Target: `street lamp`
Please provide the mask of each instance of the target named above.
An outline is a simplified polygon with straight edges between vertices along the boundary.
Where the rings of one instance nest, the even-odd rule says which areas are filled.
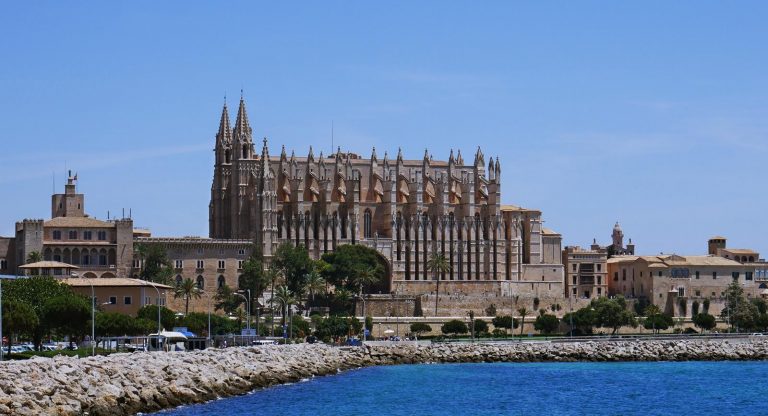
[[[247,289],[248,297],[244,296],[241,289],[233,294],[241,297],[245,299],[246,303],[247,312],[247,316],[246,327],[250,333],[250,299],[249,301],[250,295],[250,289]]]

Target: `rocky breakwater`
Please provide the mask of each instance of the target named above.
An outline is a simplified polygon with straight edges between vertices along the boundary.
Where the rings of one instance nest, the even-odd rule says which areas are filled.
[[[604,361],[756,360],[768,359],[768,342],[690,341],[627,341],[622,342],[463,344],[372,346],[349,348],[338,348],[321,345],[298,345],[219,349],[190,352],[114,354],[109,356],[84,358],[62,357],[0,363],[0,414],[36,415],[41,414],[74,415],[125,415],[211,400],[220,397],[242,394],[255,389],[364,366],[421,363],[487,362]]]

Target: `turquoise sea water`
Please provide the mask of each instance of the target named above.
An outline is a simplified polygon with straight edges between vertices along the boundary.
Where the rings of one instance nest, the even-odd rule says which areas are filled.
[[[356,416],[405,415],[676,415],[768,415],[768,362],[662,362],[658,363],[524,363],[411,365],[363,368],[346,372],[334,376],[318,377],[304,382],[268,388],[243,396],[218,400],[203,405],[187,406],[158,413],[163,416],[234,415],[352,415]]]

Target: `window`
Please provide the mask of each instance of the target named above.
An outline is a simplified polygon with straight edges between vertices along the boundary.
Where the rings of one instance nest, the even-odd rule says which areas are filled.
[[[141,267],[141,260],[139,259],[134,259],[133,262],[133,268],[137,268],[137,269]]]
[[[7,269],[7,261],[4,259],[0,259],[0,270],[4,270]]]
[[[225,286],[225,279],[223,275],[218,276],[217,285],[218,288],[223,288],[221,287]]]
[[[100,241],[104,241],[107,239],[106,235],[107,235],[106,231],[98,231],[97,236],[98,240]]]
[[[196,265],[197,269],[203,269],[204,267],[204,261],[202,260],[197,260]]]
[[[70,230],[68,233],[68,238],[71,240],[76,240],[78,237],[77,238],[78,232],[75,230]]]
[[[245,249],[239,249],[238,252],[239,255],[245,255]]]
[[[572,291],[574,296],[578,295],[577,294],[577,288],[573,288],[573,289]]]
[[[700,298],[701,294],[700,290],[696,290],[695,293],[698,298],[699,296]]]
[[[243,269],[244,261],[245,260],[238,260],[238,270],[242,270]]]
[[[712,275],[713,280],[716,280],[717,278],[717,272],[714,272],[713,270]]]
[[[684,297],[685,295],[685,288],[683,287],[678,287],[677,292],[679,297]]]
[[[204,279],[202,275],[200,275],[197,277],[197,281],[196,281],[198,289],[203,290],[204,288]]]
[[[578,264],[574,263],[572,268],[575,273],[577,270],[577,265]]]
[[[658,276],[661,277],[662,275],[662,271],[658,271]]]
[[[90,255],[86,254],[82,256],[82,264],[85,265],[90,265],[91,263],[91,259]]]
[[[225,269],[225,260],[219,260],[218,263],[218,269],[222,269],[221,270]]]
[[[99,265],[102,266],[106,266],[107,264],[107,255],[105,254],[100,254],[99,257]]]
[[[183,280],[182,276],[181,275],[177,275],[175,281],[177,286],[180,286]]]
[[[179,269],[183,268],[183,260],[175,260],[175,268]]]
[[[640,271],[640,277],[643,277],[644,273],[643,271]]]
[[[740,273],[738,272],[732,272],[732,277],[734,281],[737,280],[738,280]]]
[[[626,274],[626,269],[622,269],[622,281],[625,281],[626,280],[627,272]]]
[[[573,279],[573,284],[576,285],[577,283],[577,277],[575,276],[573,276],[572,281]]]
[[[618,281],[618,272],[614,272],[614,276],[613,280],[616,281]]]
[[[753,272],[745,272],[745,280],[753,280]]]
[[[61,231],[59,230],[54,230],[52,234],[54,240],[61,240]]]
[[[127,305],[131,305],[132,303],[132,297],[128,296],[125,296],[124,299],[124,304]]]
[[[698,279],[700,278],[700,273],[701,272],[697,271],[695,273],[695,278]]]
[[[117,298],[118,297],[113,296],[109,297],[109,304],[114,305],[118,304],[117,303]]]
[[[86,240],[92,240],[92,231],[83,231],[83,239]]]
[[[599,285],[603,284],[601,282],[602,278],[601,276],[597,276],[597,284]]]
[[[367,238],[371,238],[372,236],[372,226],[371,211],[367,208],[364,213],[364,237]]]
[[[601,266],[602,266],[599,262],[597,265],[597,271],[601,271]]]
[[[53,257],[53,261],[60,262],[62,261],[61,255],[59,254],[54,254]]]
[[[600,296],[602,294],[601,291],[603,289],[598,287],[597,290],[597,295]]]
[[[150,305],[151,303],[151,297],[147,296],[144,299],[144,305]]]

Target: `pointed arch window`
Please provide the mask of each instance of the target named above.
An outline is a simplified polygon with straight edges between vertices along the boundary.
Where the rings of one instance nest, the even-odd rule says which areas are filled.
[[[372,218],[370,209],[366,209],[364,213],[364,237],[367,238],[372,238]]]
[[[197,287],[199,290],[203,290],[204,288],[204,279],[202,275],[199,275],[196,281]]]
[[[182,283],[183,279],[181,275],[177,275],[175,281],[177,286],[180,286]]]
[[[217,283],[217,287],[220,289],[225,286],[225,277],[222,275],[221,274],[218,278]]]

